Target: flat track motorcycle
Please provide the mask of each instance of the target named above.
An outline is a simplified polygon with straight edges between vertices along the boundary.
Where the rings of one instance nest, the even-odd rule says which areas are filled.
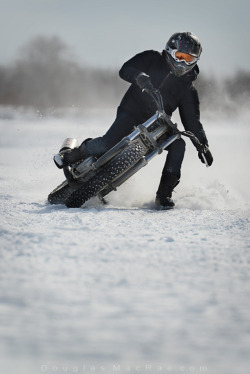
[[[159,154],[172,143],[182,136],[189,137],[197,149],[201,152],[204,162],[208,167],[207,162],[205,157],[206,147],[202,145],[194,134],[188,131],[179,131],[176,124],[173,123],[168,115],[164,111],[162,98],[160,92],[155,89],[145,89],[155,102],[157,107],[156,113],[145,122],[135,127],[133,132],[124,138],[106,153],[99,157],[91,156],[84,160],[81,160],[69,166],[62,166],[66,180],[50,193],[47,200],[52,204],[63,204],[70,208],[76,208],[80,207],[91,198],[96,196],[105,203],[104,197],[109,193],[121,185],[143,167],[147,165],[149,161]],[[54,156],[54,161],[58,166],[58,160],[62,163],[63,154],[78,146],[77,139],[67,138],[64,142],[61,149],[58,154]]]

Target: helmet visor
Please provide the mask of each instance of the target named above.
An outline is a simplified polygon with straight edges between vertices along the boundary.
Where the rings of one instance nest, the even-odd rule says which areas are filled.
[[[195,57],[183,52],[177,51],[175,52],[175,56],[178,60],[182,61],[183,60],[188,63],[190,63],[194,62],[195,58]]]
[[[199,58],[197,58],[189,54],[179,51],[175,49],[173,50],[171,50],[171,55],[177,63],[178,62],[184,62],[188,65],[191,65],[197,62]]]

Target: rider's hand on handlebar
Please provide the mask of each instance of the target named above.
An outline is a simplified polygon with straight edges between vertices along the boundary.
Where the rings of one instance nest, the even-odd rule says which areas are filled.
[[[143,90],[147,88],[149,89],[153,88],[153,86],[150,79],[149,75],[146,74],[142,72],[143,73],[141,73],[137,76],[135,80],[136,80],[137,85],[139,86],[141,90]]]
[[[198,151],[198,156],[203,164],[204,163],[205,163],[203,156],[204,156],[207,162],[208,166],[211,166],[213,162],[213,157],[208,147],[206,146],[204,146],[202,150]]]

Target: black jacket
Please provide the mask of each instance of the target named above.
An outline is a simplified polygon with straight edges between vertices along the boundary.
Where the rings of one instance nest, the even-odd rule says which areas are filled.
[[[120,104],[120,108],[128,112],[137,120],[141,122],[146,120],[155,113],[156,108],[151,98],[146,92],[142,92],[135,82],[137,75],[142,72],[148,74],[154,87],[160,90],[163,100],[165,112],[170,115],[178,108],[183,125],[186,130],[193,132],[202,144],[208,144],[206,136],[200,120],[199,100],[197,91],[193,83],[199,73],[198,65],[196,66],[188,73],[181,77],[177,77],[171,73],[165,55],[165,50],[161,53],[151,50],[137,54],[123,65],[119,73],[120,77],[126,81],[132,83],[123,98]]]

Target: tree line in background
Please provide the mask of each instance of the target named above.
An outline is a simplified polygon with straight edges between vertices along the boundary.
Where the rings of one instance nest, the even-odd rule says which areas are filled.
[[[0,105],[31,107],[41,110],[52,108],[68,108],[73,107],[83,109],[94,107],[112,107],[118,105],[121,98],[129,84],[120,79],[117,71],[80,66],[70,55],[67,46],[57,37],[48,38],[38,37],[24,46],[18,60],[10,66],[0,66]],[[249,104],[250,94],[250,72],[238,71],[232,77],[222,80],[200,74],[199,78],[196,83],[199,93],[202,109],[212,111],[220,111],[230,113]]]

